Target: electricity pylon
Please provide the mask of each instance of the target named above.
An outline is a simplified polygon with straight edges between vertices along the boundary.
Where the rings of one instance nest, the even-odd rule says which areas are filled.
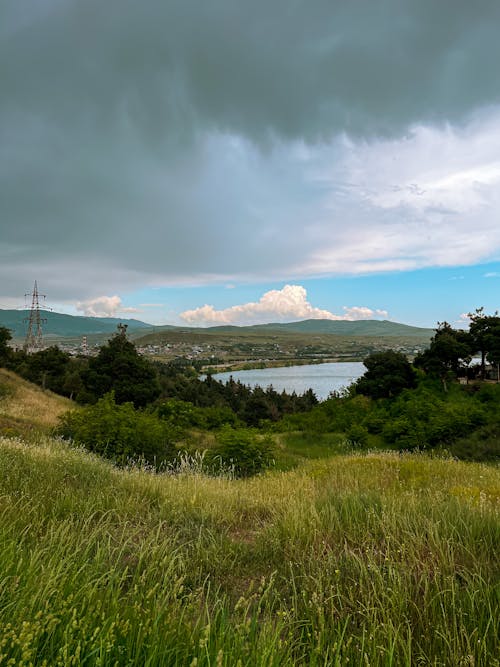
[[[23,348],[26,353],[30,354],[39,351],[43,349],[42,332],[42,322],[44,323],[48,321],[40,316],[40,311],[39,298],[41,297],[45,299],[45,295],[39,295],[37,287],[37,282],[35,279],[33,293],[25,293],[25,297],[31,296],[32,300],[29,318],[25,318],[24,322],[28,321],[28,327],[24,345]]]

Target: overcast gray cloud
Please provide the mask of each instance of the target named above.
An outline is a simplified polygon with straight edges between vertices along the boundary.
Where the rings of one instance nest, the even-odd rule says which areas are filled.
[[[500,93],[499,2],[436,0],[350,2],[278,0],[271,2],[123,0],[4,0],[0,1],[0,298],[22,294],[34,273],[56,299],[82,301],[142,285],[258,278],[293,278],[324,273],[367,271],[480,261],[499,254],[498,224]],[[470,225],[480,225],[471,244]]]

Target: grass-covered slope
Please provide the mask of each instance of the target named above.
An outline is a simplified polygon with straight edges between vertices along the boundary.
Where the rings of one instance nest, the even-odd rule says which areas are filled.
[[[44,391],[39,387],[23,379],[14,373],[0,367],[0,435],[23,434],[35,430],[45,430],[49,429],[57,424],[59,416],[70,409],[74,405],[70,400],[48,391]]]
[[[308,463],[289,473],[274,473],[243,481],[208,478],[192,473],[159,477],[142,470],[120,471],[84,452],[44,437],[28,445],[18,439],[0,439],[0,664],[49,665],[223,665],[232,666],[289,665],[498,665],[500,532],[499,528],[500,484],[498,468],[423,457],[389,454],[346,456]]]

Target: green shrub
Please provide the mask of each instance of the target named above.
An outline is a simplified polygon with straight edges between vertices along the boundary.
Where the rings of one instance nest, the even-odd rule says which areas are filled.
[[[209,407],[197,407],[193,403],[176,399],[169,399],[161,403],[157,408],[157,415],[169,424],[180,433],[189,428],[195,427],[210,430],[215,429],[228,424],[232,426],[236,426],[240,423],[235,413],[228,407],[221,407],[217,406]]]
[[[453,455],[463,460],[476,461],[487,461],[496,462],[500,461],[500,424],[489,424],[478,429],[466,437],[460,438],[447,449]]]
[[[157,466],[173,458],[175,453],[172,432],[168,425],[155,415],[135,409],[132,403],[116,404],[113,391],[103,397],[94,405],[68,412],[60,418],[61,424],[57,431],[59,435],[68,438],[92,451],[111,459],[120,464],[140,459]]]
[[[423,423],[403,415],[387,421],[382,431],[382,437],[388,444],[393,445],[398,449],[411,451],[417,449],[424,448],[427,442]]]
[[[260,436],[250,429],[233,429],[226,426],[218,435],[218,445],[210,450],[208,459],[211,466],[230,469],[236,477],[247,477],[255,474],[270,466],[273,460],[272,453],[272,444],[270,439]]]
[[[199,420],[197,414],[197,409],[192,403],[176,399],[171,399],[161,403],[156,409],[156,413],[159,419],[164,423],[169,426],[172,432],[175,432],[176,437],[180,437],[187,428],[199,425]]]
[[[200,416],[204,421],[199,425],[209,430],[220,428],[225,425],[236,427],[242,423],[238,418],[235,412],[231,408],[224,406],[199,408]]]
[[[357,424],[353,424],[350,428],[346,433],[347,440],[355,447],[362,447],[367,444],[368,436],[368,430],[362,425]]]

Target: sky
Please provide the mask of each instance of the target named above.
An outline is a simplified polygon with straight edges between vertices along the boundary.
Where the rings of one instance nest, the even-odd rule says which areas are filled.
[[[490,313],[500,307],[500,7],[498,0],[265,0],[140,0],[0,0],[0,308],[22,308],[35,279],[53,309],[79,315],[133,317],[148,322],[204,326],[313,319],[387,319],[422,326],[434,326],[438,320],[466,327],[466,314],[480,306]]]

